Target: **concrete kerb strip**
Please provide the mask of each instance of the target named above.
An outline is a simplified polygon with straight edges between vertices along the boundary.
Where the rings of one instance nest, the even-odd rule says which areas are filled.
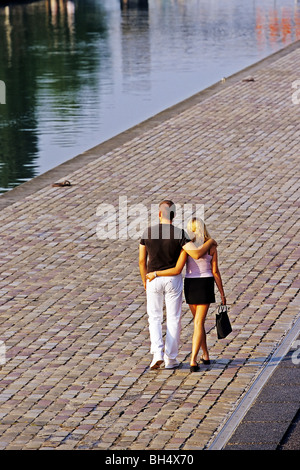
[[[209,450],[222,450],[225,446],[259,394],[263,387],[274,372],[282,360],[288,352],[299,335],[300,329],[300,316],[299,316],[292,327],[266,363],[256,379],[233,413],[223,426],[216,436],[214,436],[212,441],[207,448]]]
[[[72,158],[50,170],[0,195],[0,210],[12,204],[61,179],[67,174],[77,170],[110,151],[135,138],[141,135],[146,131],[167,120],[179,114],[194,105],[203,101],[239,81],[253,74],[260,69],[262,65],[267,65],[297,49],[300,44],[299,40],[267,57],[222,80],[179,103],[170,107],[163,111],[133,127],[86,151]]]

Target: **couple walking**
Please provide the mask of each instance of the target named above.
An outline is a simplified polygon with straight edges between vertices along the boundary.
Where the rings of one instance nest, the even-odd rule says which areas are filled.
[[[192,352],[190,362],[190,370],[195,373],[200,368],[196,358],[201,347],[203,354],[201,359],[205,365],[210,363],[206,340],[204,324],[210,303],[215,302],[214,285],[215,281],[221,294],[222,304],[227,304],[218,267],[216,241],[210,238],[204,223],[200,219],[192,218],[187,227],[190,234],[190,239],[185,231],[174,226],[175,206],[171,200],[164,200],[159,205],[159,224],[147,228],[140,241],[139,250],[139,265],[141,277],[146,291],[151,350],[153,358],[149,368],[156,369],[164,362],[166,368],[170,369],[175,368],[179,365],[177,358],[179,348],[181,325],[183,280],[180,272],[186,264],[186,273],[184,283],[185,298],[194,317],[194,330],[192,344]],[[167,331],[164,345],[162,332],[163,310],[164,300],[166,307],[166,319]]]

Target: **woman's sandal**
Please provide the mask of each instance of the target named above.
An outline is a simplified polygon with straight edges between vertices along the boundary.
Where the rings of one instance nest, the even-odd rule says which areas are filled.
[[[197,365],[191,365],[190,367],[190,371],[192,372],[196,372],[200,370],[200,368],[199,364],[195,364]]]
[[[212,361],[203,359],[203,356],[200,357],[202,358],[200,358],[204,365],[209,365],[212,363],[210,362]]]

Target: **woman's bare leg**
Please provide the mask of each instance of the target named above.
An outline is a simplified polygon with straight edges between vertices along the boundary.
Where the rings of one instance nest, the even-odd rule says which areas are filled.
[[[209,308],[209,304],[204,305],[190,305],[190,308],[193,314],[194,318],[194,330],[192,342],[192,351],[190,363],[191,366],[197,364],[197,356],[200,349],[202,347],[203,355],[203,359],[209,360],[209,354],[207,348],[206,338],[206,334],[204,326],[206,316]]]
[[[190,304],[189,306],[194,318],[195,318],[196,311],[197,305],[194,305]]]

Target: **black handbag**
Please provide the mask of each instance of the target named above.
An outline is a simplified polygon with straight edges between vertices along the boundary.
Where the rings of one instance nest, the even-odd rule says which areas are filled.
[[[218,339],[222,339],[228,336],[232,330],[231,324],[228,316],[227,307],[226,305],[220,305],[218,309],[218,313],[216,315],[216,325],[217,335]]]

